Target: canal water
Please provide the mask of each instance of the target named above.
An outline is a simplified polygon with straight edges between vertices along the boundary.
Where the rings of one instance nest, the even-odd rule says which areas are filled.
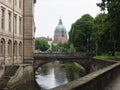
[[[55,62],[49,63],[40,67],[39,68],[36,72],[37,76],[36,74],[36,81],[37,83],[41,89],[42,90],[48,90],[55,87],[66,84],[67,83],[78,78],[79,78],[85,74],[85,70],[80,68],[81,67],[76,66],[76,64],[72,63],[67,63],[56,61]]]
[[[22,85],[21,87],[17,87],[16,89],[13,90],[48,90],[55,87],[66,84],[67,83],[76,79],[80,78],[80,77],[85,75],[85,69],[82,68],[84,67],[79,67],[77,63],[64,62],[54,61],[56,62],[49,63],[44,65],[40,67],[39,68],[35,73],[36,73],[35,77],[35,81],[31,82],[29,82],[28,84]]]

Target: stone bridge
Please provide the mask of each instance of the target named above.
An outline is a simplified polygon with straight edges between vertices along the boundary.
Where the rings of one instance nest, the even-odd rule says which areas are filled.
[[[89,57],[86,57],[86,55],[82,53],[34,53],[34,69],[37,70],[38,68],[39,67],[44,64],[55,61],[71,62],[76,62],[80,64],[86,69],[88,69],[89,65],[90,65],[90,61],[91,61]]]
[[[112,61],[108,61],[95,59],[87,57],[83,54],[83,55],[79,53],[68,54],[62,53],[35,53],[34,56],[34,68],[36,71],[38,67],[46,63],[51,62],[57,60],[61,61],[65,61],[76,62],[80,64],[85,68],[87,68],[87,72],[85,76],[79,79],[73,81],[61,86],[51,89],[52,90],[105,90],[104,88],[118,75],[120,74],[120,63]],[[26,65],[21,65],[17,71],[14,76],[11,77],[7,85],[11,90],[17,87],[21,82],[21,86],[23,87],[23,83],[27,82],[27,81],[31,80],[35,73],[33,69],[33,66],[28,64],[24,64]],[[15,81],[18,80],[17,82]],[[6,76],[5,77],[6,79]]]
[[[35,70],[40,66],[46,63],[51,62],[56,60],[61,61],[65,61],[76,62],[82,65],[87,71],[86,75],[83,77],[77,80],[75,80],[64,85],[51,89],[52,90],[105,90],[105,88],[116,76],[120,74],[120,63],[109,60],[111,61],[108,61],[95,59],[88,57],[87,57],[84,55],[76,53],[75,55],[75,53],[71,54],[57,53],[58,54],[54,53],[35,53],[34,56],[34,66]]]
[[[81,53],[34,53],[34,59],[33,66],[35,71],[41,66],[47,63],[55,61],[70,62],[75,62],[81,65],[86,69],[86,73],[89,73],[97,70],[106,66],[110,65],[111,64],[109,61],[109,63],[105,61],[95,60],[91,58],[86,56],[85,54]]]

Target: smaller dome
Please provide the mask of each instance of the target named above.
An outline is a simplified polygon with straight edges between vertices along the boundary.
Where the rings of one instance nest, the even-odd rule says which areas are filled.
[[[66,31],[65,27],[63,25],[59,25],[57,26],[55,31]]]
[[[56,31],[62,31],[66,32],[66,29],[62,23],[62,20],[60,19],[58,24],[55,30]]]

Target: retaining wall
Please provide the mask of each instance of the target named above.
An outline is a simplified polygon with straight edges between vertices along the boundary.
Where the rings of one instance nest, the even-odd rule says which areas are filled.
[[[79,79],[73,81],[64,85],[51,89],[49,90],[104,90],[104,89],[116,76],[120,74],[120,63],[117,63],[110,65],[104,68],[89,74]]]

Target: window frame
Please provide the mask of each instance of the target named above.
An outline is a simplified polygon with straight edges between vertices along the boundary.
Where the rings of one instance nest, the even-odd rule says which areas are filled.
[[[4,30],[5,28],[5,8],[3,7],[1,7],[1,29]]]

